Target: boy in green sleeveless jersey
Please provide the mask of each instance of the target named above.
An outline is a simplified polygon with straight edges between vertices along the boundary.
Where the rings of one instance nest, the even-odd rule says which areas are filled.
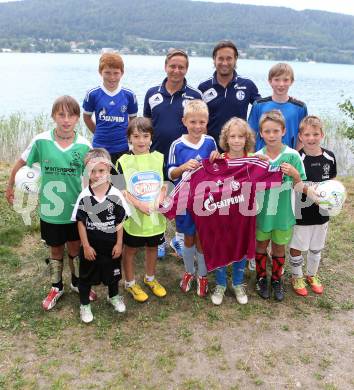
[[[66,244],[69,257],[69,264],[72,276],[71,289],[78,292],[78,271],[74,264],[78,262],[78,256],[80,245],[80,241],[76,223],[71,221],[71,216],[76,199],[81,190],[81,181],[84,165],[84,157],[90,149],[90,143],[75,131],[75,127],[80,117],[80,107],[76,100],[69,96],[62,96],[55,100],[51,115],[56,125],[55,129],[38,134],[32,141],[16,163],[11,173],[6,192],[7,199],[11,205],[14,200],[14,182],[17,171],[24,165],[30,166],[37,162],[41,168],[41,182],[39,192],[39,208],[41,236],[50,249],[50,258],[46,260],[49,265],[52,286],[48,295],[44,300],[42,304],[44,310],[51,310],[64,292],[62,278],[64,249]],[[91,301],[96,298],[95,293],[91,291]]]
[[[138,117],[132,120],[129,124],[127,132],[128,140],[131,146],[131,153],[120,157],[117,164],[117,171],[123,173],[127,189],[125,193],[126,198],[132,205],[132,216],[124,224],[123,241],[124,245],[123,260],[123,266],[125,277],[125,287],[137,302],[145,302],[149,297],[134,279],[134,257],[139,247],[145,247],[145,271],[144,284],[148,286],[157,297],[164,297],[167,291],[155,278],[158,245],[164,242],[164,233],[166,229],[166,221],[164,216],[152,210],[164,199],[166,191],[163,181],[163,154],[156,151],[149,153],[153,132],[151,121],[147,118]]]

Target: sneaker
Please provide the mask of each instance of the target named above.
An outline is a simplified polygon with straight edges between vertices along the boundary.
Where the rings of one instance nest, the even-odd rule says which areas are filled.
[[[216,285],[216,286],[212,295],[211,296],[212,303],[216,305],[221,305],[221,304],[223,300],[226,289],[227,288],[221,285]]]
[[[248,303],[248,299],[245,288],[244,286],[240,284],[240,285],[233,286],[234,294],[235,292],[236,299],[239,304],[243,305]]]
[[[197,281],[197,295],[201,297],[205,297],[207,295],[208,289],[208,281],[207,277],[204,277],[198,276]]]
[[[94,318],[92,313],[90,304],[86,305],[80,305],[80,315],[81,321],[85,323],[89,323],[93,321],[93,317]]]
[[[292,277],[291,281],[293,289],[295,293],[301,296],[307,296],[308,294],[308,292],[306,288],[305,282],[303,277]]]
[[[165,288],[156,280],[156,278],[155,277],[153,281],[147,281],[145,277],[144,280],[144,284],[146,285],[152,290],[153,294],[159,297],[163,297],[166,296],[167,293]]]
[[[268,299],[270,297],[269,292],[268,282],[266,277],[260,277],[256,282],[256,293],[264,299]]]
[[[187,272],[185,272],[180,283],[180,287],[182,291],[186,293],[186,292],[190,291],[191,287],[191,285],[194,279],[194,275]]]
[[[114,307],[114,310],[120,313],[124,313],[126,311],[126,307],[123,300],[123,296],[117,294],[113,297],[111,299],[108,295],[107,297],[107,301]]]
[[[312,276],[307,276],[306,279],[307,282],[310,286],[313,292],[317,294],[322,294],[324,289],[324,288],[318,276],[316,275]]]
[[[91,288],[89,295],[89,300],[92,302],[97,300],[97,295],[95,291]],[[70,289],[74,292],[79,293],[79,289],[76,285],[75,287],[71,282],[70,287]]]
[[[284,298],[284,289],[281,280],[272,280],[271,284],[272,286],[273,291],[275,300],[278,301],[282,301]]]
[[[248,262],[248,269],[251,271],[255,271],[256,269],[256,264],[255,259],[250,259]]]
[[[174,251],[176,256],[179,257],[183,257],[183,250],[184,244],[182,240],[178,240],[175,236],[170,242],[170,246]]]
[[[145,302],[148,298],[148,296],[136,282],[133,286],[124,288],[133,296],[134,300],[138,301],[139,302]]]
[[[56,304],[58,299],[63,295],[64,291],[64,289],[60,290],[56,287],[52,287],[46,298],[43,300],[42,305],[43,309],[47,311],[52,309]]]
[[[157,257],[160,259],[164,258],[166,253],[166,246],[164,241],[162,244],[158,245],[158,252]]]

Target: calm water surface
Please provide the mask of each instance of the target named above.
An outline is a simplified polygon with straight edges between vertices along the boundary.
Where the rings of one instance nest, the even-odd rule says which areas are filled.
[[[99,84],[100,80],[97,70],[99,55],[0,53],[0,85],[2,91],[0,95],[0,116],[7,116],[14,112],[20,111],[31,117],[41,113],[49,113],[54,99],[60,95],[67,94],[74,96],[81,103],[87,90]],[[290,91],[290,95],[306,102],[310,113],[320,115],[339,116],[337,104],[343,100],[343,96],[349,97],[354,95],[354,65],[348,65],[292,62],[296,80]],[[148,88],[161,82],[164,77],[164,57],[124,55],[126,73],[121,84],[132,89],[137,95],[140,113],[142,112],[144,95]],[[240,75],[252,79],[258,87],[262,96],[267,96],[272,93],[267,80],[268,69],[276,62],[272,61],[248,60],[238,60],[238,71]],[[213,71],[212,58],[191,57],[187,77],[189,84],[195,87],[203,80],[209,77]]]

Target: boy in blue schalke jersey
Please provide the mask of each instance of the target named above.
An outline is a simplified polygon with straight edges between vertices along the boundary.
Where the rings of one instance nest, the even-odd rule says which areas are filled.
[[[211,136],[205,134],[208,121],[208,109],[206,104],[201,100],[195,100],[188,103],[184,110],[183,122],[188,130],[188,134],[182,136],[172,143],[170,150],[168,164],[168,176],[177,185],[190,171],[199,167],[202,160],[210,157],[211,153],[217,149],[215,141]],[[178,232],[184,233],[184,240],[183,259],[185,267],[185,272],[180,283],[181,291],[188,292],[195,277],[195,269],[194,260],[197,259],[198,266],[197,275],[197,294],[202,297],[206,296],[208,289],[207,269],[205,263],[204,257],[194,222],[191,216],[187,210],[185,215],[176,215],[176,227]]]
[[[187,53],[180,49],[171,49],[168,53],[165,59],[165,71],[167,76],[160,85],[154,86],[147,91],[144,102],[144,117],[151,118],[154,130],[154,135],[151,147],[151,151],[158,151],[164,155],[164,162],[166,167],[169,151],[172,142],[188,132],[182,120],[184,107],[188,101],[202,98],[200,91],[189,86],[185,77],[188,70],[189,61]],[[175,252],[177,256],[182,257],[183,247],[183,234],[176,232],[176,236],[171,239],[170,245]],[[165,255],[165,242],[158,247],[158,257],[162,259]],[[164,175],[167,176],[165,168]]]
[[[83,105],[84,112],[83,117],[85,124],[93,134],[93,147],[98,147],[105,148],[110,154],[114,166],[118,158],[129,150],[126,132],[129,120],[137,115],[138,107],[135,94],[130,90],[119,85],[124,72],[124,62],[120,55],[116,53],[104,53],[101,57],[99,63],[99,72],[102,77],[102,85],[94,88],[88,91],[84,100]],[[95,122],[93,119],[93,113],[95,116]]]
[[[209,112],[208,134],[212,136],[218,144],[222,127],[227,121],[233,117],[237,117],[246,120],[248,108],[256,99],[260,98],[256,85],[249,79],[240,76],[235,70],[238,57],[238,50],[234,43],[230,41],[221,41],[213,48],[213,58],[215,69],[213,76],[200,84],[197,88],[203,93],[203,99],[208,106]]]
[[[265,144],[264,139],[260,136],[259,121],[262,115],[263,114],[272,110],[280,110],[285,118],[286,124],[286,133],[284,134],[282,142],[286,145],[294,149],[299,150],[300,146],[298,139],[298,133],[299,125],[302,119],[307,116],[307,109],[306,104],[288,95],[289,88],[290,88],[294,81],[294,73],[292,67],[285,63],[278,63],[269,70],[268,79],[270,85],[273,91],[272,96],[262,98],[256,101],[253,106],[248,119],[250,125],[256,133],[256,151],[260,150]]]

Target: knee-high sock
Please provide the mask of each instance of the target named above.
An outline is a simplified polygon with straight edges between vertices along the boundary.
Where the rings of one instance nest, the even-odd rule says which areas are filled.
[[[183,252],[183,260],[186,272],[193,274],[195,273],[195,264],[194,266],[195,259],[196,249],[194,245],[191,247],[186,247],[185,245]]]

